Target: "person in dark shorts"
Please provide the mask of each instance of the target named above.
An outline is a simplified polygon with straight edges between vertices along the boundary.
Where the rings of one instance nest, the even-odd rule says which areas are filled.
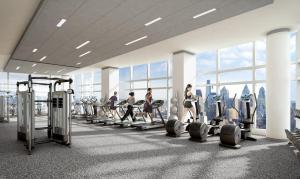
[[[152,112],[153,114],[152,103],[153,100],[152,95],[152,90],[153,89],[149,88],[148,87],[147,92],[145,96],[144,112],[146,117],[148,113],[151,120],[151,123],[155,122],[153,120]]]
[[[116,111],[116,107],[117,109],[116,104],[117,100],[118,102],[117,93],[115,90],[113,97],[112,95],[109,100],[110,102],[110,110],[112,111],[113,119],[115,119]]]
[[[134,92],[130,92],[129,95],[128,99],[127,100],[127,110],[125,114],[121,119],[121,121],[123,121],[130,115],[134,123],[136,120],[133,113],[133,105],[135,102]]]
[[[181,121],[182,122],[184,122],[184,118],[185,119],[188,112],[191,112],[192,114],[193,120],[195,123],[196,116],[196,112],[194,107],[192,103],[195,99],[195,98],[192,92],[192,85],[190,84],[188,84],[185,89],[184,94],[184,98],[183,107],[184,105],[183,115]]]

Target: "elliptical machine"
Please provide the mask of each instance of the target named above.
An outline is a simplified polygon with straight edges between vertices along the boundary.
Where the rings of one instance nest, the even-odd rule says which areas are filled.
[[[224,118],[224,105],[223,105],[221,100],[221,96],[217,95],[213,95],[212,98],[214,102],[214,106],[216,111],[216,116],[211,119],[209,123],[210,124],[205,124],[204,121],[197,122],[199,121],[194,122],[189,125],[189,133],[191,138],[190,139],[195,141],[204,142],[207,140],[208,135],[212,136],[217,135],[221,132],[220,131]],[[199,106],[200,103],[198,98],[198,103],[196,103],[196,105],[198,104]],[[209,94],[206,99],[207,100],[209,96]],[[202,118],[202,116],[198,117],[201,118]],[[197,116],[199,116],[198,113]]]
[[[232,124],[224,125],[221,130],[220,135],[220,146],[222,146],[237,149],[241,147],[240,143],[241,139],[245,140],[256,141],[256,139],[252,137],[251,136],[251,127],[254,123],[254,118],[257,107],[257,100],[255,92],[254,94],[244,95],[241,98],[240,104],[241,106],[241,111],[240,111],[233,106],[233,107],[238,113],[241,120],[239,123],[239,126],[234,125]],[[251,98],[254,97],[255,105],[255,107],[253,112],[251,115]],[[236,96],[236,94],[234,98],[235,100]]]

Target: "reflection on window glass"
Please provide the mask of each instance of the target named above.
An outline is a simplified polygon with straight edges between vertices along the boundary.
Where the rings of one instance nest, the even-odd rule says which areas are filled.
[[[101,70],[99,69],[91,69],[88,71],[89,70],[77,72],[72,74],[72,77],[74,81],[73,87],[74,91],[74,96],[75,100],[79,100],[83,97],[95,96],[99,101],[101,97]]]
[[[147,71],[148,65],[146,64],[141,65],[133,66],[133,79],[136,80],[147,79],[147,77],[148,69]]]
[[[255,53],[256,65],[262,65],[266,64],[266,41],[264,40],[260,41],[256,41],[255,44]]]
[[[154,63],[150,64],[150,78],[158,78],[167,77],[168,70],[168,66],[166,61],[164,61],[162,62]]]
[[[101,83],[101,70],[95,70],[94,73],[94,83]]]
[[[257,69],[255,72],[255,74],[256,76],[255,75],[256,80],[265,80],[266,78],[266,69],[264,68],[259,68],[261,69]]]
[[[220,74],[220,79],[221,83],[232,82],[249,81],[253,80],[252,79],[252,74],[251,70],[242,70],[242,71],[226,72]]]
[[[295,111],[296,109],[296,89],[297,81],[293,80],[292,82],[291,80],[291,109],[290,113],[291,113],[290,118],[291,122],[290,120],[291,124],[291,130],[294,130],[296,127]]]
[[[122,90],[130,90],[131,89],[130,86],[130,82],[120,82],[119,85],[120,92]]]
[[[197,54],[196,58],[197,74],[199,74],[211,71],[216,71],[216,61],[217,55],[216,51],[206,51],[208,52],[204,52]]]
[[[259,83],[261,84],[257,84],[256,87],[255,91],[257,96],[257,102],[256,119],[256,128],[261,129],[266,129],[266,87],[265,83]]]
[[[252,43],[246,43],[248,44],[243,44],[228,48],[222,49],[220,51],[220,65],[221,69],[226,69],[244,67],[248,67],[252,65],[253,53],[253,47]]]
[[[17,85],[15,84],[19,81],[26,81],[28,80],[28,76],[27,74],[17,73],[9,73],[9,83],[12,84]]]
[[[127,90],[120,90],[119,93],[119,98],[120,100],[124,100],[128,98],[129,96],[129,92],[131,91]]]
[[[133,91],[135,94],[135,99],[138,100],[144,100],[145,98],[146,92],[148,91],[144,90],[135,90]]]
[[[160,109],[161,113],[163,117],[164,118],[166,119],[167,118],[168,110],[168,102],[167,104],[168,99],[167,96],[168,98],[168,93],[167,89],[153,89],[152,93],[153,97],[153,100],[164,100],[164,104]],[[158,118],[159,117],[157,111],[154,111],[154,117]]]
[[[147,87],[147,81],[135,81],[137,82],[133,82],[133,88],[136,89],[142,88],[146,89]]]
[[[294,65],[291,65],[290,70],[291,75],[291,79],[294,80],[296,79],[296,64],[292,64]]]
[[[130,73],[130,67],[125,67],[127,68],[120,68],[119,71],[119,80],[122,81],[130,81],[131,79],[130,80],[131,76],[130,78],[131,71]]]
[[[86,84],[92,84],[92,73],[91,72],[87,72],[83,74],[83,79],[82,83],[85,85]]]
[[[296,62],[297,59],[296,54],[296,33],[292,33],[290,37],[290,59],[292,62]]]
[[[167,86],[167,79],[162,79],[164,80],[151,80],[150,82],[150,86],[148,87],[155,88],[159,88],[163,87],[166,88]]]
[[[8,83],[7,82],[7,73],[5,72],[0,72],[0,84]]]
[[[197,76],[196,81],[197,85],[203,85],[208,84],[206,83],[212,84],[216,83],[216,75],[215,73],[213,74],[197,74]],[[208,81],[209,79],[209,83]]]

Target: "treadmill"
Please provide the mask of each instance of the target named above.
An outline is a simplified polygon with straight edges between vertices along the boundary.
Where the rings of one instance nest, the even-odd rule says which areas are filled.
[[[136,124],[131,125],[135,127],[139,130],[147,130],[151,129],[164,128],[165,126],[165,122],[163,118],[159,108],[164,105],[164,100],[156,100],[152,102],[152,106],[153,110],[156,110],[157,111],[160,118],[160,121],[156,121],[153,123],[150,122],[137,124]],[[149,113],[148,115],[150,116]]]
[[[139,100],[133,104],[133,108],[134,116],[136,119],[136,120],[134,123],[131,119],[131,122],[128,117],[123,121],[115,122],[115,124],[120,126],[121,127],[131,127],[135,125],[141,124],[142,123],[146,123],[146,120],[144,116],[143,117],[143,114],[141,118],[137,118],[137,114],[139,113],[143,113],[141,109],[144,106],[145,100]],[[120,108],[123,110],[124,114],[125,114],[125,113],[124,109]],[[127,103],[127,99],[126,101],[125,105]]]
[[[103,124],[107,126],[110,125],[114,125],[115,119],[113,116],[113,114],[110,108],[111,103],[110,101],[105,104],[106,106],[106,112],[105,110],[106,114],[106,119],[103,120]]]
[[[124,108],[125,104],[126,106],[127,100],[123,100],[119,102],[116,106],[116,113],[119,119],[117,122],[115,117],[114,119],[113,117],[103,120],[104,125],[119,125],[121,117],[121,116],[117,109],[119,108],[121,109],[123,113],[125,113]],[[108,108],[109,112],[111,115],[112,117],[113,115],[112,111]],[[110,103],[109,104],[110,106]]]

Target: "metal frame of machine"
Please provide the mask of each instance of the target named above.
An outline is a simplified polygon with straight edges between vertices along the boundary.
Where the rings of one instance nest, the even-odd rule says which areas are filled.
[[[0,122],[8,122],[10,121],[9,110],[9,97],[11,97],[7,94],[9,94],[9,91],[0,91],[0,93],[6,93],[6,95],[0,95]]]
[[[66,145],[71,145],[72,121],[71,100],[74,93],[73,89],[71,89],[72,79],[55,78],[41,77],[32,77],[30,74],[28,77],[28,81],[17,82],[17,114],[17,130],[18,140],[24,141],[29,154],[31,154],[35,144],[38,144],[50,142],[55,142]],[[46,127],[35,128],[35,103],[40,102],[47,103],[48,109],[48,122]],[[48,96],[48,100],[35,100],[35,93],[33,89],[33,85],[43,85],[49,87]],[[35,136],[35,130],[47,130],[47,139],[43,140],[38,140]],[[68,83],[70,88],[66,91],[57,91],[56,88],[57,85],[61,85],[63,83]],[[26,91],[20,91],[19,88],[20,85],[25,85],[28,87]],[[50,81],[49,83],[33,82],[36,80],[46,80]],[[55,80],[54,84],[51,83]]]

